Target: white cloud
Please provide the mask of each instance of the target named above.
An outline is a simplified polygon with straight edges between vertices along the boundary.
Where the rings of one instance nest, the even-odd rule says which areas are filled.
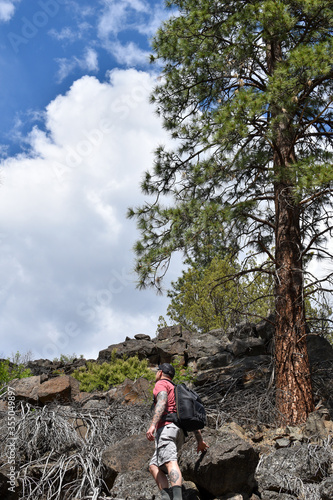
[[[67,26],[58,31],[53,28],[48,31],[48,34],[53,38],[61,42],[73,43],[83,39],[90,36],[89,32],[92,31],[92,26],[88,22],[84,21],[83,22],[79,22],[77,26]]]
[[[150,7],[148,3],[137,0],[124,0],[116,2],[108,0],[104,0],[105,8],[99,22],[98,29],[100,38],[108,38],[110,34],[115,35],[131,27],[135,26],[135,21],[133,20],[133,16],[144,13],[149,13]]]
[[[98,28],[100,38],[107,38],[110,34],[117,35],[123,28],[123,22],[126,17],[125,5],[119,2],[120,3],[110,5],[107,11],[103,15],[100,20]]]
[[[159,2],[149,2],[138,0],[120,0],[116,2],[112,0],[102,0],[100,9],[93,13],[90,9],[84,16],[79,5],[74,2],[71,3],[73,16],[76,20],[77,25],[68,25],[60,30],[52,29],[47,32],[51,37],[66,45],[85,39],[91,41],[87,42],[95,49],[88,49],[84,57],[57,58],[59,69],[57,75],[57,80],[60,84],[66,77],[79,68],[88,71],[95,71],[98,66],[97,61],[92,58],[97,56],[96,50],[103,49],[110,53],[118,64],[124,67],[146,67],[149,61],[150,50],[140,48],[143,37],[152,36],[160,24],[171,12],[167,9],[163,8]],[[125,42],[124,37],[128,40],[129,32],[138,39],[134,42]],[[93,15],[97,18],[96,24],[89,17]]]
[[[62,41],[69,41],[71,42],[76,41],[78,37],[76,31],[71,27],[67,26],[58,31],[54,29],[49,30],[49,35],[57,40]]]
[[[58,63],[58,70],[56,75],[56,79],[58,83],[60,83],[67,78],[77,66],[77,62],[76,62],[75,58],[69,59],[63,58],[59,58],[55,61]]]
[[[123,46],[120,42],[109,42],[106,46],[113,56],[118,64],[123,64],[129,67],[137,65],[143,66],[148,64],[149,60],[149,52],[141,49],[134,43],[130,42]]]
[[[109,73],[110,81],[102,83],[92,76],[86,76],[75,82],[66,95],[60,95],[46,107],[46,132],[37,128],[33,129],[27,138],[32,148],[32,155],[9,158],[2,162],[0,209],[0,268],[2,279],[0,321],[0,330],[3,334],[1,349],[6,356],[15,351],[26,352],[31,349],[35,356],[52,358],[64,353],[75,353],[95,358],[100,350],[137,333],[155,334],[159,314],[165,314],[167,299],[156,295],[153,290],[141,292],[135,288],[135,277],[132,272],[134,258],[132,247],[137,236],[134,222],[126,219],[127,207],[142,202],[139,185],[142,174],[152,163],[152,151],[161,141],[166,143],[166,136],[147,99],[155,80],[149,74],[132,70],[114,70]]]
[[[86,51],[83,63],[83,68],[87,68],[88,71],[98,71],[99,68],[98,63],[98,55],[96,51],[90,48],[89,47]]]
[[[151,37],[155,35],[162,22],[166,20],[170,17],[171,11],[165,8],[162,3],[157,3],[151,11],[149,17],[142,23],[138,23],[136,28],[139,33],[147,36]],[[176,10],[172,10],[172,15],[177,15]]]
[[[7,0],[0,0],[0,21],[8,22],[13,16],[15,11],[15,3],[16,3],[21,0],[15,0],[11,1]]]
[[[91,48],[86,48],[84,55],[80,58],[74,56],[70,59],[62,58],[58,59],[59,68],[56,76],[58,83],[60,83],[75,70],[79,68],[84,72],[96,72],[99,70],[98,59],[98,55],[96,51]]]
[[[122,64],[128,66],[133,66],[137,65],[143,67],[147,65],[150,52],[144,51],[135,43],[122,43],[118,36],[126,31],[131,31],[144,36],[152,36],[156,31],[161,22],[170,15],[170,11],[162,7],[160,2],[144,2],[140,0],[123,0],[118,2],[114,2],[109,0],[104,0],[104,9],[100,17],[98,24],[98,37],[103,47],[114,56],[118,64]]]

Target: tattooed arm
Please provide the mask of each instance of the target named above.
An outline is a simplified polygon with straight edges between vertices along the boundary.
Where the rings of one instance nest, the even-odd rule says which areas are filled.
[[[162,391],[158,393],[153,418],[150,426],[146,434],[148,440],[153,441],[154,439],[154,434],[156,427],[156,426],[160,420],[165,410],[167,403],[167,393],[166,391]]]

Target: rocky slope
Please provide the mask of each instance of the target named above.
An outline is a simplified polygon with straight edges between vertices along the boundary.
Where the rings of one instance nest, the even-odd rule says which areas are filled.
[[[255,324],[243,324],[227,332],[215,330],[203,335],[186,332],[180,326],[161,329],[156,339],[140,334],[119,344],[110,346],[99,353],[98,362],[108,361],[114,348],[119,356],[138,355],[140,359],[148,359],[152,366],[162,362],[179,362],[192,368],[196,377],[195,388],[205,401],[208,414],[208,426],[203,432],[210,447],[207,453],[197,456],[194,438],[189,436],[181,452],[180,463],[184,479],[183,491],[185,500],[232,499],[236,500],[277,499],[333,500],[333,460],[332,447],[333,425],[331,418],[333,414],[333,349],[325,339],[309,335],[308,344],[317,408],[304,426],[276,428],[274,424],[274,385],[272,375],[272,321]],[[12,383],[15,394],[16,414],[16,476],[14,491],[9,491],[10,471],[8,460],[9,429],[8,422],[9,406],[5,394],[0,403],[0,430],[3,442],[0,472],[0,499],[39,499],[64,498],[150,500],[159,498],[157,487],[148,472],[147,466],[153,451],[153,444],[147,441],[145,434],[151,416],[150,409],[151,386],[146,380],[128,381],[103,393],[80,393],[78,382],[69,375],[77,366],[84,364],[86,360],[78,360],[70,365],[55,364],[47,360],[37,360],[29,364],[35,376]]]

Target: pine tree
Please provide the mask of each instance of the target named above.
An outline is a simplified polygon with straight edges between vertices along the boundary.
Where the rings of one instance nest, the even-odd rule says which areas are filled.
[[[144,193],[157,197],[152,202],[129,212],[129,216],[136,216],[142,237],[136,246],[139,286],[155,285],[159,288],[173,252],[182,250],[186,256],[206,227],[219,228],[235,252],[245,248],[266,257],[256,271],[273,274],[275,282],[275,351],[276,403],[282,421],[293,424],[303,422],[314,407],[307,350],[304,300],[307,292],[319,286],[320,280],[308,282],[307,266],[312,257],[332,258],[323,244],[332,231],[332,164],[333,38],[333,6],[331,0],[226,0],[170,0],[171,18],[161,25],[154,39],[152,60],[162,66],[162,74],[151,98],[166,127],[175,140],[174,150],[169,151],[162,147],[157,148],[154,169],[146,174],[142,187]],[[168,206],[162,195],[174,202]]]
[[[171,300],[167,310],[168,317],[176,324],[181,324],[188,330],[207,332],[211,330],[221,328],[225,331],[236,324],[248,320],[267,318],[273,307],[272,296],[272,277],[268,275],[261,275],[257,273],[255,276],[248,274],[238,276],[240,266],[227,254],[223,259],[216,257],[212,259],[210,263],[205,266],[194,264],[185,269],[176,282],[171,282],[172,288],[167,292]],[[216,286],[220,280],[229,277],[222,286]]]

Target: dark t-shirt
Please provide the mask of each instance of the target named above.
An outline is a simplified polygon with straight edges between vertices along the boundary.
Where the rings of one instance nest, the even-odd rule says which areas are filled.
[[[167,392],[167,397],[168,395],[166,409],[163,415],[170,413],[176,413],[176,405],[174,393],[174,385],[167,380],[163,379],[158,381],[155,385],[153,392],[154,398],[156,402],[157,395],[162,391]],[[157,425],[157,429],[171,422],[169,421],[160,421]]]

